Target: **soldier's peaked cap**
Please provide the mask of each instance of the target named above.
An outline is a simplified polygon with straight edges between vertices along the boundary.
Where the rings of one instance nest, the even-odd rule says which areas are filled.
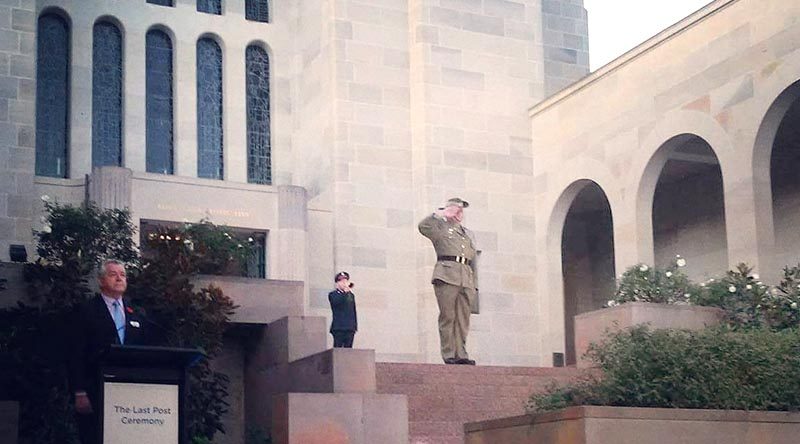
[[[458,206],[462,208],[466,208],[470,206],[468,202],[461,199],[462,198],[454,197],[456,198],[452,198],[448,199],[445,206]]]

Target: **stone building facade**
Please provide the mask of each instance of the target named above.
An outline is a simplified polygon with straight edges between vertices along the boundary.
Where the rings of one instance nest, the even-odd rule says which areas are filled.
[[[329,316],[327,296],[335,271],[348,270],[356,284],[360,319],[356,347],[375,349],[378,361],[438,362],[437,308],[429,280],[434,261],[434,251],[416,229],[417,222],[452,195],[471,201],[466,224],[476,231],[481,252],[481,314],[474,316],[469,350],[482,364],[539,364],[535,253],[534,164],[528,107],[588,73],[587,17],[581,0],[271,0],[5,0],[0,2],[0,182],[0,260],[9,260],[9,245],[25,245],[30,260],[34,253],[30,229],[40,229],[41,194],[61,203],[80,204],[89,199],[107,207],[129,207],[138,225],[203,219],[266,235],[266,280],[303,282],[303,315]]]
[[[784,266],[795,266],[800,260],[800,241],[796,229],[800,216],[798,176],[800,145],[800,3],[780,0],[717,0],[602,68],[530,109],[534,166],[534,191],[537,306],[533,308],[542,342],[537,346],[543,363],[551,351],[565,348],[570,362],[572,315],[601,307],[615,276],[637,263],[667,266],[679,255],[686,260],[689,275],[698,280],[712,278],[742,262],[752,265],[765,283],[777,284]]]
[[[196,0],[0,0],[0,260],[9,260],[9,245],[24,245],[33,254],[31,229],[40,229],[41,194],[63,203],[80,204],[88,199],[109,207],[130,207],[138,224],[203,219],[266,234],[265,283],[236,283],[243,308],[234,319],[238,324],[267,323],[281,316],[330,316],[326,297],[335,271],[348,270],[356,284],[360,319],[356,347],[374,349],[377,361],[438,362],[437,307],[429,281],[434,261],[433,249],[415,228],[419,219],[454,195],[471,202],[465,223],[476,232],[480,253],[481,313],[473,316],[468,348],[480,364],[551,365],[554,353],[566,353],[568,363],[575,360],[571,316],[602,307],[617,275],[639,262],[665,266],[681,254],[693,279],[710,278],[743,261],[752,265],[766,283],[775,283],[783,266],[800,262],[800,239],[795,228],[800,218],[800,43],[800,3],[781,0],[716,0],[589,76],[586,16],[581,0],[325,0],[279,1],[222,0],[211,12],[198,11]],[[109,61],[97,76],[96,41],[119,43],[117,72]],[[241,363],[243,352],[232,343],[225,358],[232,369]],[[63,122],[64,134],[54,138],[38,120]],[[95,159],[97,140],[120,150]],[[169,97],[169,120],[150,115],[161,104]],[[149,149],[171,146],[170,156],[154,157]],[[59,39],[41,40],[43,23]],[[254,288],[270,288],[262,299]],[[253,16],[254,3],[267,5]],[[43,50],[59,56],[42,60]],[[239,379],[259,379],[245,371]]]

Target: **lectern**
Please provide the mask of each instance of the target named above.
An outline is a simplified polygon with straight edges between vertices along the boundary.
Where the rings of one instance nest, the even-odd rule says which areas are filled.
[[[99,403],[102,407],[97,410],[99,442],[105,444],[189,444],[186,430],[187,382],[188,369],[205,355],[201,351],[194,349],[140,346],[126,346],[112,345],[101,358]]]

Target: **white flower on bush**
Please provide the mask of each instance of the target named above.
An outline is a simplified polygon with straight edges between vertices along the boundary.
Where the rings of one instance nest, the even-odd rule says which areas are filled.
[[[736,291],[736,287],[732,285],[728,287],[728,291],[732,293],[735,293]]]
[[[669,278],[670,277],[672,277],[673,273],[671,271],[667,271],[665,274],[665,276]]]
[[[793,309],[797,309],[798,307],[798,306],[797,302],[792,302],[790,306]]]
[[[51,226],[48,224],[47,224],[43,226],[42,231],[42,232],[47,233],[51,233],[52,231]]]
[[[690,293],[686,293],[683,295],[685,299],[689,299],[691,296],[691,294]]]
[[[746,287],[747,290],[752,290],[753,287],[751,286],[753,285],[747,284]]]
[[[609,300],[606,305],[609,307],[613,307],[616,306],[616,302],[613,300]]]
[[[48,202],[50,201],[50,197],[47,195],[43,195],[39,198],[44,202]]]
[[[647,265],[643,264],[639,267],[639,269],[642,273],[643,272],[647,271],[649,269]]]
[[[758,281],[760,278],[759,274],[756,273],[752,274],[752,276],[753,279]]]
[[[773,287],[770,291],[771,295],[773,296],[777,296],[779,292],[778,293],[778,289]]]
[[[676,261],[676,265],[679,267],[684,267],[686,264],[687,263],[685,259],[678,256],[678,258]]]

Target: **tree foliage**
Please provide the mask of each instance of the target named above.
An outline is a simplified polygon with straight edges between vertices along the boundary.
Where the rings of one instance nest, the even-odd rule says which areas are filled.
[[[207,222],[159,231],[155,239],[145,239],[147,254],[142,257],[134,242],[135,229],[128,210],[102,209],[91,203],[81,208],[45,202],[44,229],[35,233],[39,258],[24,268],[29,301],[0,311],[0,395],[19,400],[21,404],[20,437],[24,444],[76,443],[75,428],[66,381],[64,332],[70,327],[67,321],[76,306],[93,295],[94,272],[104,259],[113,258],[128,263],[129,289],[125,297],[162,327],[166,345],[202,348],[211,360],[221,349],[227,321],[234,308],[232,301],[217,287],[194,289],[193,276],[201,272],[220,274],[231,268],[239,267],[249,248],[225,233],[231,230]],[[188,410],[190,436],[211,440],[217,431],[222,431],[221,417],[227,409],[228,379],[224,374],[214,371],[207,358],[190,370],[190,396]],[[167,242],[157,237],[168,233],[171,240]]]

